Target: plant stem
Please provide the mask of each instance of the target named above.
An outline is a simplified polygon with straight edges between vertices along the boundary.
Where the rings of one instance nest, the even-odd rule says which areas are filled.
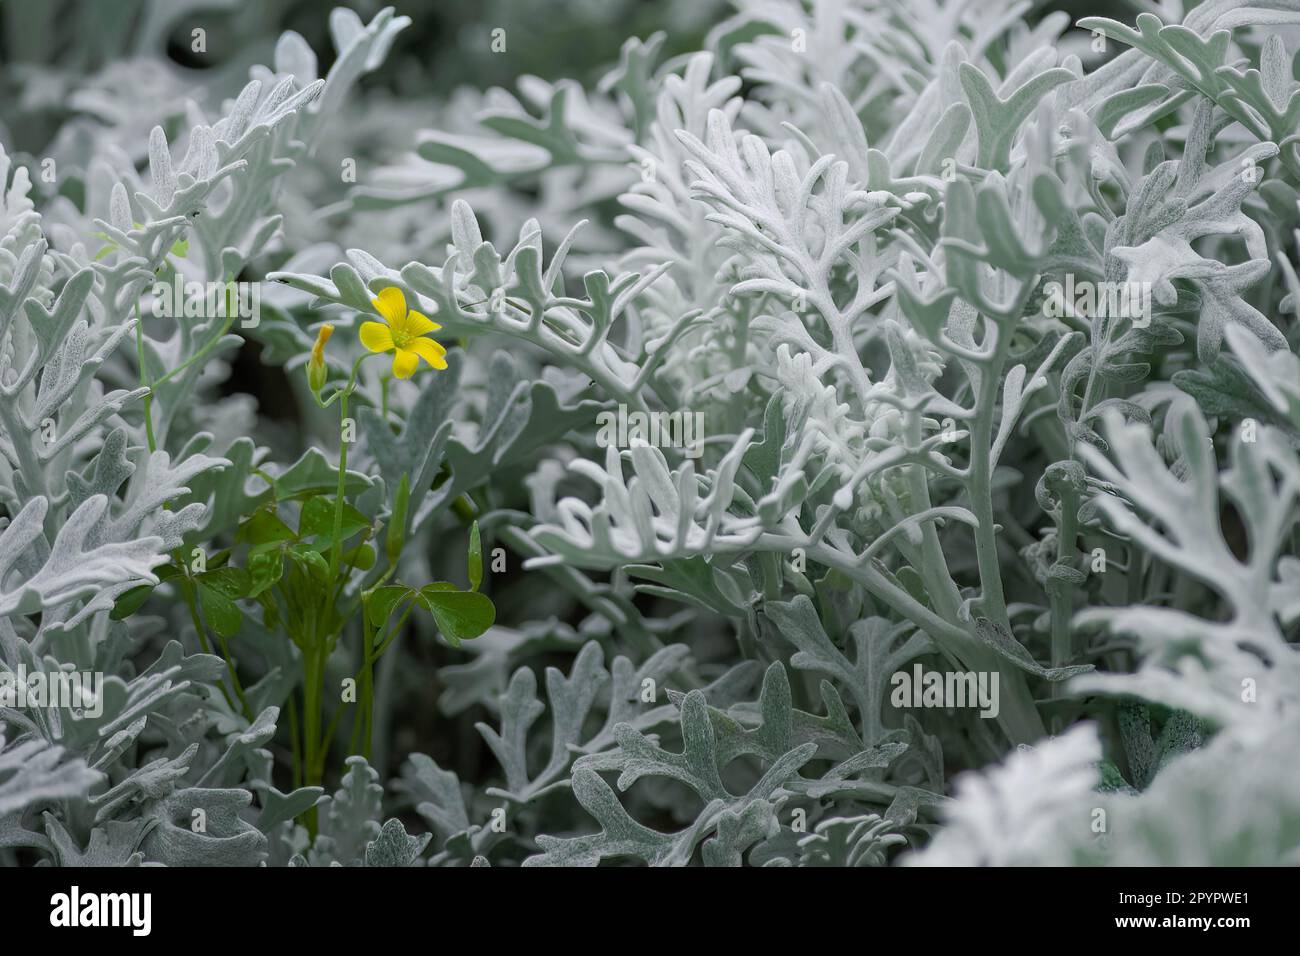
[[[309,786],[319,785],[323,778],[323,761],[318,755],[320,748],[320,726],[323,683],[323,669],[320,664],[318,647],[312,646],[304,649],[303,722],[305,784]],[[314,806],[307,813],[307,826],[310,836],[314,839],[317,832],[317,814]]]
[[[364,726],[365,730],[365,747],[363,755],[369,758],[371,744],[370,733],[373,726],[373,666],[382,656],[400,633],[415,606],[413,599],[407,606],[395,625],[388,628],[384,642],[377,647],[379,634],[384,632],[384,623],[372,631],[363,623],[366,641],[363,651],[363,663],[352,676],[363,692],[358,701],[358,710],[349,739],[349,753],[356,753],[357,743]],[[332,739],[342,713],[341,708],[336,710],[325,731],[325,740]]]
[[[205,344],[200,350],[180,365],[168,372],[153,385],[157,386],[163,384],[175,377],[206,356],[219,342],[227,333],[233,323],[233,319],[227,322],[225,326],[214,339]]]
[[[1074,655],[1071,624],[1074,606],[1072,584],[1057,577],[1049,577],[1046,588],[1049,600],[1050,626],[1050,662],[1052,667],[1061,667],[1072,663]],[[1061,490],[1056,563],[1074,567],[1077,559],[1076,541],[1078,530],[1077,516],[1080,503],[1080,497],[1068,486]],[[1061,698],[1065,692],[1062,682],[1055,682],[1050,685],[1053,698]],[[1052,717],[1052,732],[1059,732],[1062,724],[1060,714]]]
[[[225,659],[232,687],[239,702],[241,710],[246,719],[251,723],[254,719],[253,715],[247,701],[245,694],[233,663],[233,658],[226,638],[218,632],[215,633]]]
[[[205,628],[198,610],[191,584],[187,579],[181,588],[201,649],[206,654],[212,655],[212,650],[207,638]],[[236,709],[235,702],[224,682],[219,687],[228,704],[232,710]],[[225,662],[229,673],[233,676],[233,668],[228,657]]]
[[[293,760],[293,784],[296,789],[303,786],[304,774],[301,731],[299,724],[298,707],[296,698],[291,693],[287,702]]]
[[[945,620],[888,581],[881,572],[867,565],[859,565],[841,552],[823,543],[808,549],[808,558],[841,571],[901,615],[911,620],[944,650],[970,669],[999,672],[1001,685],[1001,706],[997,720],[1012,743],[1031,743],[1043,736],[1045,729],[1022,673],[1000,659],[992,650],[978,643],[968,631]]]
[[[998,405],[997,400],[1009,337],[1001,335],[1001,328],[995,324],[991,333],[997,337],[989,363],[982,369],[976,416],[971,426],[969,475],[967,485],[971,500],[971,509],[979,522],[975,530],[976,554],[981,586],[981,602],[984,613],[996,623],[1010,630],[1001,576],[1000,562],[998,557],[992,496],[992,465],[993,423]]]
[[[150,391],[144,396],[143,405],[144,421],[148,448],[151,454],[157,450],[152,421],[152,401],[155,385],[150,383],[146,382],[144,345],[142,325],[142,315],[138,296],[136,302],[136,321],[135,333],[139,376],[141,386],[147,387]]]
[[[346,472],[348,444],[345,433],[346,428],[348,404],[348,395],[346,391],[340,396],[340,441],[338,475],[332,534],[332,542],[329,566],[330,570],[329,580],[333,583],[338,573],[339,559]]]
[[[922,538],[922,561],[917,570],[926,582],[934,608],[946,619],[953,622],[959,621],[960,593],[951,575],[933,522],[924,522],[920,529]],[[922,513],[932,508],[926,470],[923,464],[918,463],[905,468],[913,513]],[[906,440],[911,447],[920,446],[922,439],[922,417],[920,411],[908,411],[905,416]]]

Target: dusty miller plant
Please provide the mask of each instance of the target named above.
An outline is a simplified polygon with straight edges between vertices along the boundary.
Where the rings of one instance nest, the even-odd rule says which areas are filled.
[[[971,864],[1271,864],[1300,861],[1298,622],[1300,618],[1300,363],[1296,351],[1300,3],[1220,0],[1117,20],[1034,14],[1025,1],[975,5],[776,0],[721,13],[696,53],[665,55],[666,32],[632,39],[598,82],[521,77],[515,89],[457,93],[440,126],[383,137],[366,173],[335,187],[324,208],[296,176],[325,170],[348,150],[349,87],[382,64],[407,17],[333,12],[334,66],[320,79],[311,47],[294,32],[214,116],[192,104],[135,145],[110,125],[78,171],[81,188],[34,203],[28,169],[0,159],[0,661],[7,670],[103,672],[102,715],[2,707],[0,849],[9,861],[61,864],[878,866]],[[147,320],[154,281],[175,274],[198,282],[266,279],[266,311],[255,329],[222,318]],[[300,449],[222,385],[249,342],[262,366],[293,381],[306,440]],[[916,706],[893,691],[916,670],[981,675],[996,689],[996,707]],[[602,438],[601,416],[698,416],[706,426],[697,446]],[[1139,292],[1137,312],[1056,296],[1064,287]],[[400,354],[426,332],[442,343],[403,375]]]

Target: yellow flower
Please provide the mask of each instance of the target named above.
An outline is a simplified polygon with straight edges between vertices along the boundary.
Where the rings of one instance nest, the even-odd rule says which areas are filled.
[[[369,351],[377,353],[394,351],[393,374],[398,379],[408,379],[417,369],[420,358],[424,358],[435,369],[447,369],[446,350],[440,343],[423,336],[442,328],[418,311],[408,310],[404,296],[400,288],[390,287],[383,290],[372,302],[387,324],[371,321],[362,323],[359,333],[361,342]]]

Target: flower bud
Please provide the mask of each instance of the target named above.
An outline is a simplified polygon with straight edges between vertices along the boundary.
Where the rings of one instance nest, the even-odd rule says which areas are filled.
[[[325,383],[328,375],[328,370],[324,356],[324,347],[334,330],[334,325],[326,323],[322,326],[318,332],[317,338],[313,346],[307,368],[309,386],[314,393],[319,394]]]

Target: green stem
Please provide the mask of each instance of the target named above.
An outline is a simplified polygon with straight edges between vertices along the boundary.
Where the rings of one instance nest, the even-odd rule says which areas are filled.
[[[403,612],[397,623],[388,629],[387,636],[382,644],[376,649],[376,639],[383,630],[382,624],[372,633],[367,635],[367,642],[363,654],[363,664],[354,673],[352,678],[363,692],[357,703],[363,712],[372,703],[365,697],[367,672],[382,656],[400,632],[415,606],[413,600]],[[323,737],[326,744],[333,738],[342,714],[342,707],[335,711],[327,725]],[[357,735],[363,718],[359,715],[351,733],[349,751],[355,754]]]
[[[345,434],[346,428],[348,404],[348,396],[345,392],[340,399],[340,447],[337,485],[332,534],[332,543],[329,567],[330,571],[329,581],[334,581],[338,573],[343,509],[348,446]]]
[[[320,725],[321,721],[321,703],[323,687],[323,673],[318,647],[307,648],[304,658],[303,712],[304,716],[304,757],[306,768],[306,784],[311,785],[319,784],[322,776],[321,763],[318,757],[321,745]]]
[[[318,647],[313,646],[304,648],[303,714],[304,778],[306,786],[319,786],[323,778],[323,760],[318,757],[320,734],[321,702],[323,686],[323,669],[320,665]],[[314,841],[318,828],[317,808],[313,807],[307,811],[306,823],[309,834]]]
[[[412,601],[407,607],[398,621],[396,625],[388,629],[387,635],[383,643],[373,652],[372,663],[377,661],[400,634],[402,629],[415,606],[415,601]]]
[[[240,709],[247,720],[252,723],[254,719],[245,694],[233,663],[233,658],[226,638],[218,632],[215,633],[226,662],[230,681],[236,696],[240,704]]]
[[[205,654],[212,655],[212,650],[207,638],[205,629],[194,597],[192,584],[187,579],[181,588],[201,649]],[[235,702],[224,682],[218,685],[232,711],[236,709]],[[233,676],[233,668],[228,657],[225,662],[229,673]]]
[[[372,631],[369,625],[369,617],[367,613],[363,622],[363,662],[353,679],[358,682],[360,693],[358,708],[349,740],[348,753],[353,754],[358,753],[358,742],[364,732],[365,744],[363,750],[363,756],[370,760],[370,712],[373,706],[373,654],[374,642],[381,628],[376,628]],[[331,722],[331,732],[341,712],[341,707]]]
[[[154,388],[163,384],[175,377],[203,358],[216,347],[233,326],[235,316],[230,316],[216,336],[199,349],[194,355],[153,383]]]
[[[362,706],[361,713],[363,717],[364,736],[363,757],[370,762],[373,737],[374,684],[374,664],[373,643],[378,631],[373,634],[363,626],[366,640],[362,680]]]

